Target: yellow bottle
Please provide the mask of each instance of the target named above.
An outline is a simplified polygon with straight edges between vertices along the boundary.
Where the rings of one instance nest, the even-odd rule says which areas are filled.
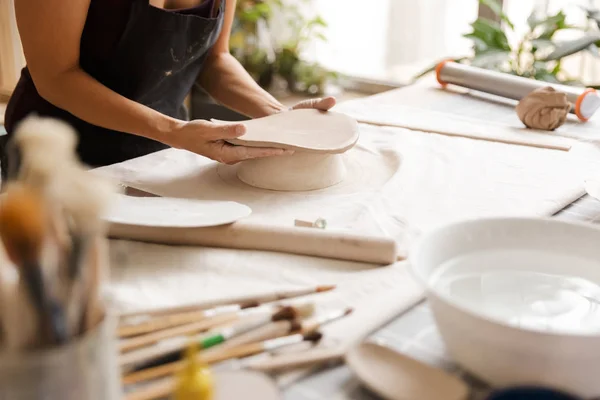
[[[213,377],[208,365],[199,362],[197,357],[198,347],[193,341],[186,351],[186,365],[178,375],[177,384],[174,393],[174,400],[213,400],[213,388],[214,382]]]

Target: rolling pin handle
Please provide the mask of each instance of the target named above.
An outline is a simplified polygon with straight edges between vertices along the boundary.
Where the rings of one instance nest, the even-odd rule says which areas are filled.
[[[575,113],[578,118],[583,122],[587,122],[589,118],[589,117],[586,116],[582,110],[582,105],[586,96],[597,93],[596,92],[596,90],[592,88],[587,88],[577,99],[575,105]]]
[[[436,78],[439,84],[444,88],[449,84],[441,79],[441,74],[443,67],[447,64],[445,63],[454,62],[451,58],[446,60],[442,61],[437,65],[435,70],[436,76]]]

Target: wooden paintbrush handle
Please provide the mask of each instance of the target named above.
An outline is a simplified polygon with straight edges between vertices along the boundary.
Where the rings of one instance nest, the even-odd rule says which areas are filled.
[[[370,236],[344,232],[300,227],[284,227],[237,222],[232,224],[214,227],[194,228],[179,228],[147,227],[116,224],[111,224],[109,232],[110,237],[158,243],[171,244],[258,250],[279,252],[386,265],[396,262],[397,258],[397,246],[394,240],[386,237]]]
[[[227,314],[218,315],[212,318],[193,323],[159,331],[127,339],[122,341],[119,347],[121,352],[127,352],[142,347],[150,345],[159,341],[175,337],[195,334],[232,321],[238,318],[237,313],[225,313]]]
[[[330,349],[326,348],[319,348],[310,350],[294,352],[273,356],[269,358],[258,360],[250,363],[246,366],[250,369],[262,372],[277,372],[288,369],[314,366],[328,362],[337,361],[341,360],[344,355],[344,350],[337,348]]]
[[[236,337],[230,339],[221,345],[210,349],[203,350],[201,354],[205,357],[210,354],[222,351],[222,349],[231,348],[248,344],[260,342],[288,335],[293,331],[296,326],[300,326],[299,322],[286,320],[273,322],[258,328]]]
[[[173,392],[175,387],[175,383],[174,379],[169,377],[160,381],[150,384],[138,390],[133,391],[125,396],[124,400],[151,400],[165,398],[169,396]]]
[[[205,355],[200,352],[199,358],[203,363],[212,364],[234,358],[238,358],[250,356],[265,351],[261,343],[253,343],[219,351]],[[131,373],[124,376],[122,380],[123,384],[132,384],[161,378],[172,374],[178,371],[184,365],[184,361],[178,361]]]
[[[129,325],[125,324],[121,325],[118,330],[119,337],[124,338],[145,334],[182,325],[198,322],[207,318],[205,309],[204,310],[180,313],[164,316],[156,317],[142,323]]]

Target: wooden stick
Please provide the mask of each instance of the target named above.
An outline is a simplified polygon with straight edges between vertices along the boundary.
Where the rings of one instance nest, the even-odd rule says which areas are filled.
[[[245,306],[249,304],[253,305],[281,300],[294,298],[319,293],[330,291],[336,288],[333,285],[320,286],[273,292],[257,295],[227,298],[201,303],[172,307],[137,311],[128,313],[124,313],[120,315],[121,319],[130,318],[140,316],[166,315],[174,313],[184,312],[198,310],[204,310],[221,306],[236,304],[241,304]]]
[[[271,351],[283,347],[300,343],[304,341],[314,342],[320,340],[322,335],[318,332],[312,332],[305,335],[298,334],[259,343],[247,345],[225,350],[219,354],[208,357],[202,357],[203,362],[213,363],[225,360],[231,358],[245,357],[260,353],[264,351]],[[132,394],[127,396],[125,400],[148,400],[162,398],[171,394],[174,388],[174,381],[173,377],[169,377],[162,380],[150,384]],[[134,383],[155,378],[159,378],[173,373],[181,368],[185,365],[185,360],[174,364],[162,366],[161,371],[156,371],[159,369],[140,371],[146,374],[143,378],[134,380],[130,383]],[[123,383],[128,383],[126,376]]]
[[[160,399],[166,397],[171,393],[172,393],[175,387],[175,381],[171,378],[166,378],[126,395],[124,400],[149,400]]]
[[[211,364],[234,358],[241,358],[293,344],[300,343],[304,340],[304,335],[300,334],[295,334],[263,342],[248,344],[231,348],[227,348],[220,351],[205,355],[201,352],[198,358],[205,363]],[[131,384],[161,378],[179,371],[182,366],[185,365],[185,361],[179,361],[150,368],[128,374],[123,377],[123,384]]]
[[[282,354],[258,360],[249,360],[246,362],[242,362],[241,367],[257,371],[268,373],[274,373],[296,368],[306,367],[310,367],[329,362],[342,360],[345,353],[341,348],[317,348],[308,350]]]
[[[288,335],[295,331],[298,331],[299,324],[294,321],[276,321],[263,326],[228,340],[218,346],[200,351],[203,357],[220,352],[224,349],[263,341]],[[119,362],[122,368],[126,369],[134,365],[148,362],[175,351],[182,350],[188,344],[189,340],[183,340],[179,343],[175,343],[170,346],[160,346],[156,348],[145,348],[130,352],[123,355],[119,358]],[[202,340],[201,334],[196,340]]]
[[[120,351],[125,352],[140,348],[167,339],[179,336],[195,334],[226,323],[234,321],[240,317],[238,312],[232,312],[216,316],[208,319],[193,323],[180,326],[135,337],[122,341],[120,345]]]
[[[120,224],[111,224],[109,231],[110,237],[156,243],[186,245],[270,251],[345,260],[383,265],[393,264],[397,258],[397,245],[393,238],[374,236],[367,236],[353,233],[300,227],[288,227],[252,224],[244,222],[237,222],[223,226],[196,228],[174,228],[135,226]]]
[[[145,334],[178,326],[201,321],[227,312],[233,312],[241,310],[242,305],[232,305],[206,310],[202,310],[192,311],[156,317],[137,324],[123,324],[119,326],[118,333],[119,337],[124,338]]]
[[[223,349],[230,348],[277,338],[288,335],[295,332],[299,332],[302,328],[302,324],[295,320],[290,320],[286,321],[277,321],[251,331],[232,339],[218,347],[202,351],[203,356],[215,352],[222,351]]]
[[[301,324],[291,321],[311,315],[314,310],[314,304],[309,303],[295,307],[284,307],[270,315],[266,311],[255,318],[250,316],[238,323],[223,326],[208,336],[224,335],[224,343],[219,343],[217,349],[221,349],[283,336],[301,328]],[[119,360],[121,366],[125,368],[146,363],[176,353],[184,348],[186,344],[183,340],[165,346],[159,345],[152,348],[145,348],[129,352],[121,356]],[[210,351],[207,347],[203,345],[203,353]],[[205,337],[199,337],[199,341],[205,340]]]

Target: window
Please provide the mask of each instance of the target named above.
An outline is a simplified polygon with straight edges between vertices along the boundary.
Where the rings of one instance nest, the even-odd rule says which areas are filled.
[[[351,76],[404,82],[436,61],[442,58],[469,54],[471,46],[470,40],[461,37],[470,30],[469,24],[481,13],[478,0],[313,0],[313,10],[321,15],[329,25],[327,42],[314,45],[308,55],[325,66]],[[527,28],[527,18],[534,9],[546,13],[555,13],[562,9],[567,15],[568,23],[581,25],[588,23],[580,6],[600,8],[600,0],[503,0],[504,10],[515,24],[516,31],[508,34],[510,43],[514,46]],[[564,68],[569,74],[586,82],[600,83],[600,59],[590,54],[579,54],[564,60]],[[580,33],[573,31],[562,31],[557,40],[575,39]]]
[[[478,0],[322,0],[314,0],[314,10],[320,14],[329,25],[327,42],[316,45],[311,55],[318,61],[327,67],[353,76],[389,80],[405,80],[438,59],[452,55],[460,55],[469,51],[470,42],[461,36],[469,31],[469,24],[478,16]]]

